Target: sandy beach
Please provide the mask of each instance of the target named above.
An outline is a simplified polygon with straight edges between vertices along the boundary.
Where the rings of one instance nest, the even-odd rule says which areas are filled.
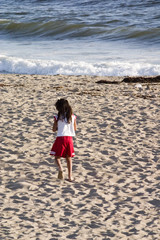
[[[70,76],[58,75],[54,76],[32,75],[0,74],[1,119],[0,178],[0,239],[5,240],[17,239],[26,240],[63,240],[67,239],[88,240],[120,240],[159,240],[160,232],[160,130],[160,82],[134,84],[123,82],[123,77]],[[65,176],[64,182],[57,179],[57,170],[53,157],[49,155],[52,144],[56,136],[52,131],[53,117],[56,112],[54,105],[57,99],[63,97],[68,99],[77,117],[77,133],[74,139],[75,155],[73,162],[73,176],[75,180],[71,183],[67,181],[67,170],[65,158],[62,162]],[[110,81],[110,84],[96,83],[101,80]]]

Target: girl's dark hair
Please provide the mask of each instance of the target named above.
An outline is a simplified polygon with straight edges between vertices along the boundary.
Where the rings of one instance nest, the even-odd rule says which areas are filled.
[[[72,118],[72,109],[67,100],[65,99],[59,99],[56,103],[55,105],[58,112],[58,119],[56,120],[63,119],[67,118],[67,122],[70,123]]]

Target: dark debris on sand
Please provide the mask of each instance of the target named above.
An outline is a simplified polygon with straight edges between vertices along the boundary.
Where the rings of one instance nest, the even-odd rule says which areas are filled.
[[[151,77],[127,77],[122,80],[122,82],[128,83],[160,83],[160,74],[159,76]],[[102,84],[120,84],[121,82],[119,81],[114,81],[104,80],[100,80],[95,83]]]
[[[129,83],[156,83],[160,82],[160,76],[157,76],[153,77],[130,77],[124,78],[122,82]]]

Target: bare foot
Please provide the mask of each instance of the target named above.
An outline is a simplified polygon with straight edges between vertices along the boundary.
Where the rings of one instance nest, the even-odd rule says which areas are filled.
[[[58,179],[62,180],[63,178],[63,171],[59,171],[58,174]]]
[[[72,178],[71,179],[67,179],[67,181],[72,182],[75,180]]]

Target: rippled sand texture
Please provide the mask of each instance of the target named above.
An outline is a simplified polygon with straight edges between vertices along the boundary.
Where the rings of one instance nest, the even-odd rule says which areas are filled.
[[[107,79],[114,82],[115,78],[108,78],[77,76],[50,76],[0,75],[1,120],[0,181],[0,239],[17,239],[26,240],[30,239],[43,240],[65,239],[112,240],[122,239],[127,240],[158,240],[160,235],[160,191],[159,187],[160,173],[159,168],[160,146],[159,142],[160,136],[160,84],[142,84],[142,89],[136,88],[134,84],[97,84],[96,80]],[[55,101],[62,97],[67,97],[71,104],[77,117],[78,128],[77,136],[74,140],[76,156],[73,161],[73,172],[75,181],[71,183],[57,179],[57,170],[52,157],[48,154],[56,136],[51,132],[53,116],[56,112],[54,106]],[[65,173],[67,179],[66,161],[62,160]],[[118,78],[119,82],[123,78]]]

